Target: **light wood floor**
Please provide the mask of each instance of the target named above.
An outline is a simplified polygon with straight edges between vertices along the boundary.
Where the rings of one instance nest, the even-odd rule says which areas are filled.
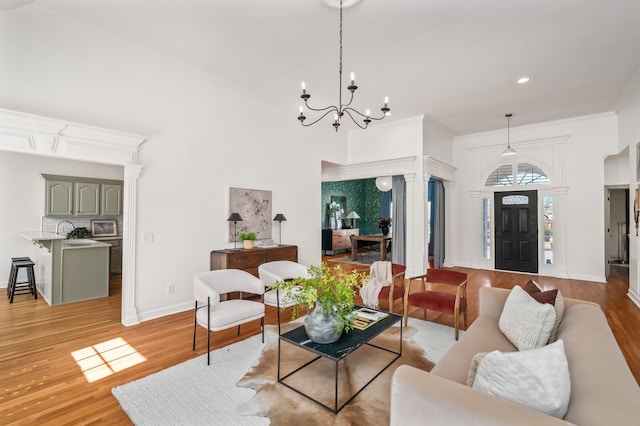
[[[120,324],[120,279],[112,279],[110,297],[103,299],[54,307],[49,307],[43,299],[34,300],[26,295],[17,296],[11,306],[3,293],[0,299],[0,425],[26,424],[79,425],[86,424],[131,424],[110,392],[113,387],[148,375],[197,356],[206,352],[206,338],[201,328],[196,352],[191,351],[193,318],[191,312],[185,312],[150,321],[131,327],[125,327]],[[468,273],[469,319],[471,323],[477,316],[477,295],[479,287],[486,286],[509,288],[533,278],[547,288],[560,288],[564,296],[594,301],[603,307],[612,329],[636,379],[640,382],[640,310],[626,296],[628,284],[624,274],[613,275],[608,284],[550,278],[500,272],[454,268]],[[116,367],[104,378],[89,383],[72,355],[81,350],[101,349],[100,343],[121,339],[146,360],[123,370]],[[239,336],[232,330],[213,334],[213,347],[224,346],[259,332],[259,324],[243,326]],[[452,326],[452,318],[430,312],[429,320]],[[266,323],[276,324],[276,311],[268,306]],[[423,318],[422,312],[411,312],[412,316]],[[398,301],[396,311],[401,308]]]

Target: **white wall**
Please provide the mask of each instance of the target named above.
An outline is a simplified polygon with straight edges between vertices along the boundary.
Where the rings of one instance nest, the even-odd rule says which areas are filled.
[[[404,120],[381,124],[369,128],[365,131],[353,131],[349,133],[348,152],[348,158],[349,164],[355,164],[379,161],[407,157],[415,157],[413,169],[414,173],[410,175],[405,175],[407,195],[407,218],[406,261],[409,274],[421,273],[426,267],[424,260],[425,246],[425,210],[424,206],[425,192],[425,186],[423,180],[423,115]]]
[[[453,137],[443,128],[425,116],[423,122],[423,152],[425,156],[431,156],[448,165],[452,165],[453,161],[452,141]]]
[[[229,186],[269,190],[273,191],[273,213],[285,213],[282,234],[283,243],[299,245],[299,258],[302,263],[319,263],[321,253],[320,212],[321,160],[346,161],[346,133],[336,135],[331,125],[302,128],[295,118],[296,102],[294,97],[291,105],[273,105],[210,75],[205,75],[142,49],[34,12],[15,11],[0,14],[0,24],[8,37],[0,37],[0,81],[12,83],[0,85],[0,107],[150,136],[140,149],[139,161],[144,167],[138,182],[136,285],[135,302],[140,321],[192,307],[192,276],[209,268],[209,251],[226,247]],[[142,243],[142,236],[153,233],[153,242]],[[175,294],[167,295],[167,284],[175,284]],[[0,185],[4,194],[10,181],[4,179]],[[6,235],[15,234],[15,229],[5,229]],[[0,258],[0,265],[8,264],[8,258]],[[40,206],[31,206],[40,215]],[[20,229],[29,224],[19,223]]]
[[[619,149],[623,149],[628,146],[629,156],[628,181],[630,188],[630,218],[633,218],[634,191],[638,186],[637,168],[640,168],[640,158],[638,158],[637,145],[640,141],[640,74],[638,74],[633,82],[630,86],[625,98],[618,112],[619,143]],[[639,272],[640,246],[640,239],[633,230],[634,222],[630,222],[630,242],[629,255],[630,265],[629,288],[629,297],[640,307],[640,276]]]
[[[604,114],[511,129],[511,144],[517,152],[516,161],[526,161],[540,166],[552,179],[552,185],[543,190],[541,195],[548,194],[555,196],[554,237],[554,265],[546,270],[541,263],[541,273],[595,281],[604,281],[604,187],[605,183],[604,160],[606,156],[617,153],[617,120],[615,114]],[[471,267],[488,266],[481,260],[480,193],[485,191],[484,182],[490,172],[501,164],[513,161],[511,157],[500,157],[507,136],[503,130],[458,137],[454,139],[454,165],[457,169],[455,191],[457,204],[455,218],[457,235],[454,251],[457,256],[456,264]],[[564,210],[567,218],[561,217]]]
[[[36,231],[41,229],[42,218],[45,213],[45,181],[40,173],[74,176],[90,177],[123,180],[123,167],[56,159],[47,157],[0,151],[0,203],[3,207],[0,211],[0,235],[2,239],[0,246],[0,287],[6,287],[9,271],[11,257],[27,256],[33,258],[33,247],[31,243],[16,233],[20,231]]]
[[[630,158],[629,157],[629,150],[628,147],[618,154],[610,156],[605,159],[605,185],[609,186],[624,185],[628,185],[629,181],[630,168],[629,165]]]

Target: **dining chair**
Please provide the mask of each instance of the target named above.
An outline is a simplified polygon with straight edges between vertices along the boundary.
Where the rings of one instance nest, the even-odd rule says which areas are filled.
[[[282,261],[272,261],[261,264],[258,268],[258,274],[265,287],[265,291],[263,295],[263,304],[277,308],[278,330],[279,335],[281,323],[280,318],[280,310],[287,307],[295,306],[298,302],[288,297],[284,292],[277,289],[266,290],[268,287],[278,282],[299,278],[309,278],[307,266],[291,261],[284,260]],[[291,291],[296,292],[296,286]]]

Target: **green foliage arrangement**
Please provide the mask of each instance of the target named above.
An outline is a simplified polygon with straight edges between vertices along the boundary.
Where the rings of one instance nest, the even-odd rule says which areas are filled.
[[[257,238],[257,234],[254,232],[240,232],[238,237],[240,241],[249,240],[255,241]]]
[[[66,238],[69,239],[79,239],[90,238],[91,236],[91,232],[85,227],[77,227],[71,231],[66,234]]]
[[[354,309],[354,301],[355,291],[361,287],[365,276],[356,270],[347,273],[339,266],[329,267],[325,262],[318,266],[312,265],[308,267],[309,278],[297,278],[289,281],[279,282],[272,285],[269,289],[278,289],[285,292],[285,297],[305,305],[312,309],[317,305],[322,308],[325,313],[329,314],[332,309],[336,309],[346,331],[353,329],[353,322],[352,313]],[[298,304],[292,307],[292,320],[298,317]]]

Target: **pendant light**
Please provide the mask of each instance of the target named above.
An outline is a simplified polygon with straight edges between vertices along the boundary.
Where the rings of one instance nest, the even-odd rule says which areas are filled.
[[[510,119],[512,115],[513,114],[509,113],[504,116],[507,118],[507,139],[508,143],[507,148],[503,151],[501,155],[504,156],[508,156],[515,155],[516,151],[512,148],[510,146]]]

